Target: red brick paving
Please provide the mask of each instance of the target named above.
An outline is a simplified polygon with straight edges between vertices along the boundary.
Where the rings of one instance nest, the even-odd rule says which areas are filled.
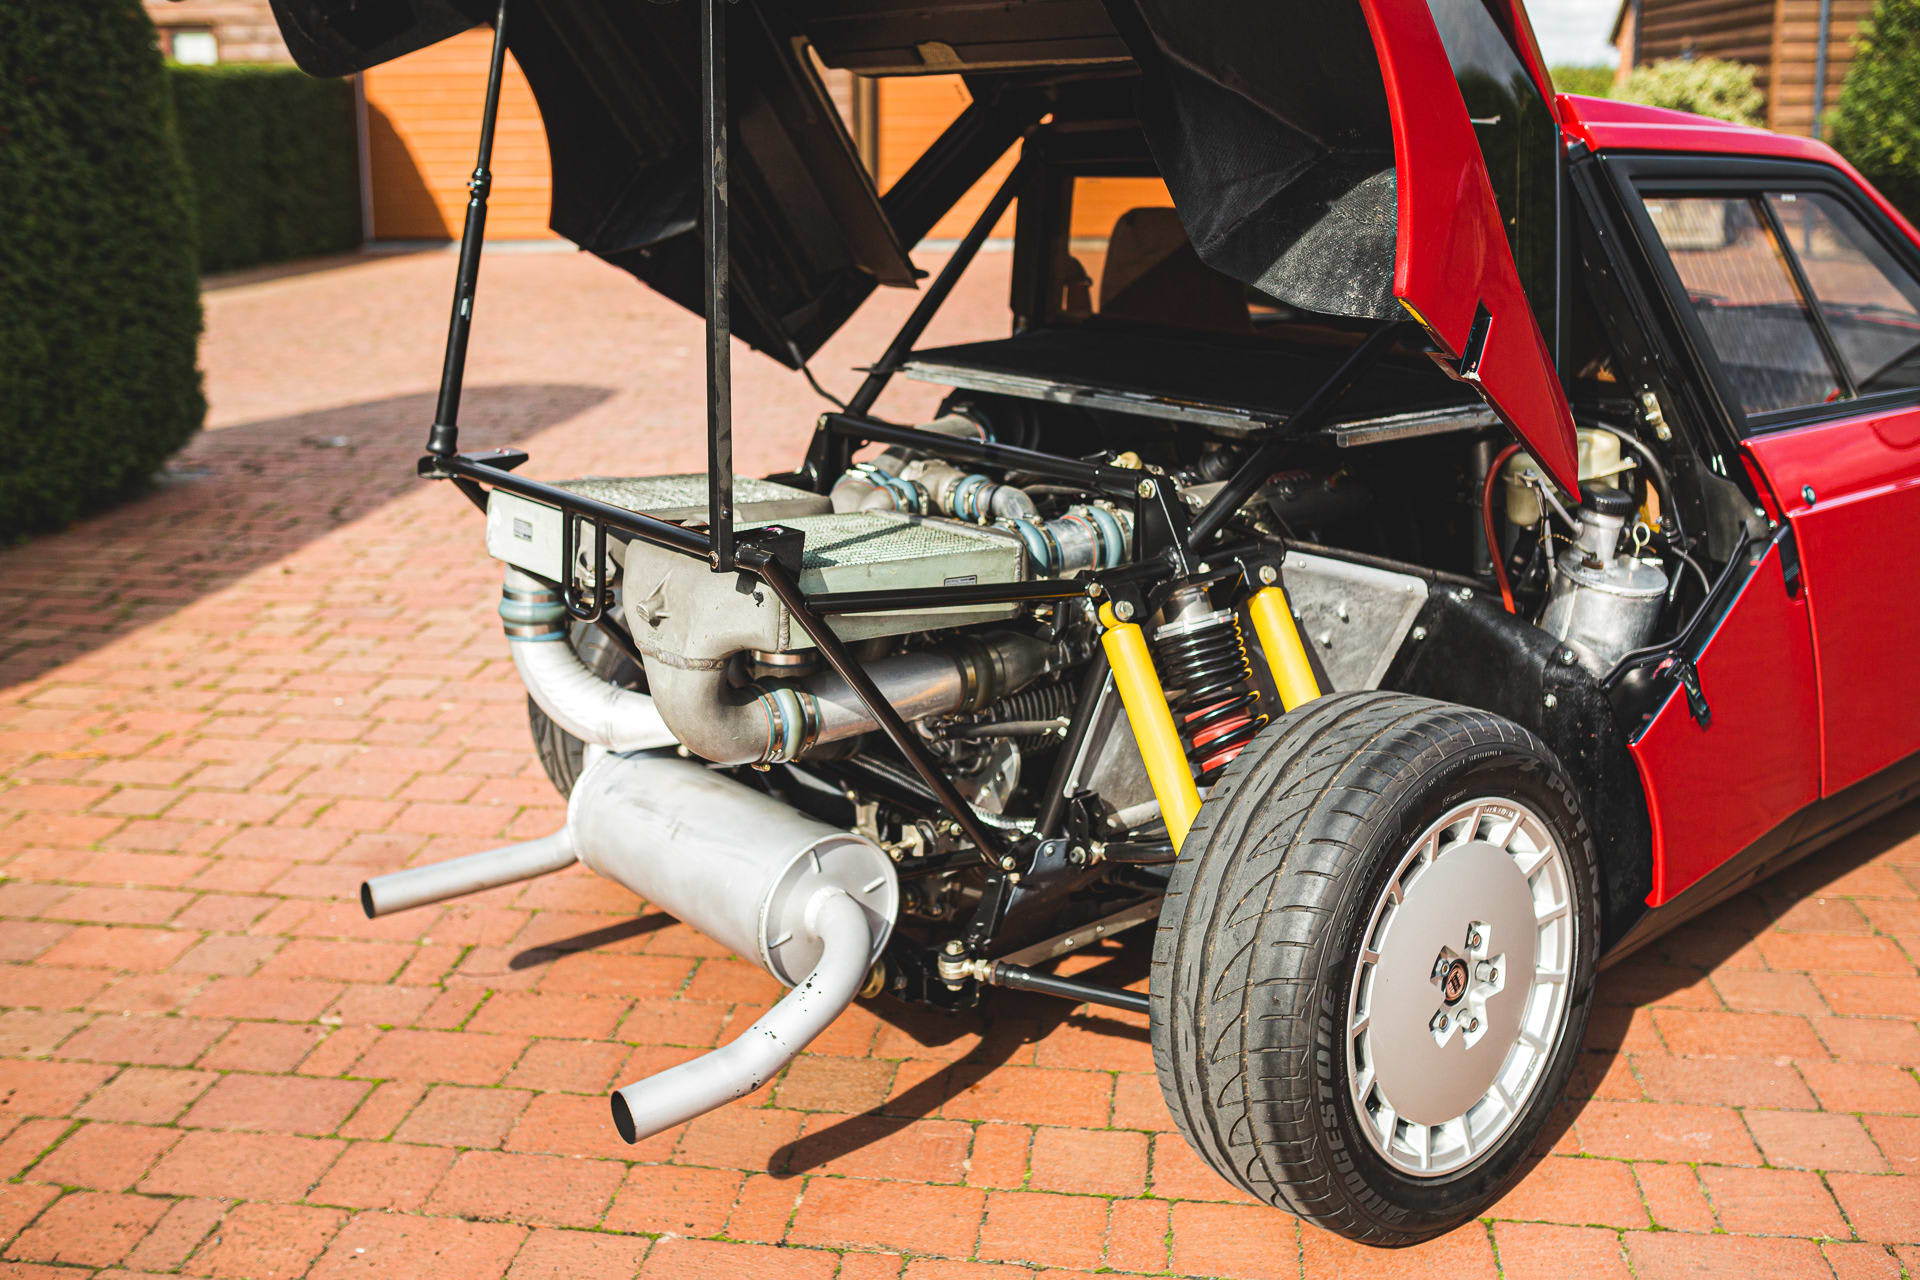
[[[860,1007],[769,1089],[741,1105],[630,1149],[612,1135],[603,1094],[610,1083],[680,1062],[756,1017],[775,987],[689,930],[644,916],[618,888],[576,872],[383,922],[361,919],[353,895],[362,875],[552,829],[561,808],[537,769],[491,606],[496,576],[459,495],[408,478],[431,401],[452,259],[422,254],[210,291],[205,357],[214,426],[177,459],[173,484],[81,527],[0,554],[0,1179],[0,1275],[80,1277],[102,1268],[215,1276],[647,1277],[651,1280],[1066,1280],[1096,1274],[1256,1277],[1868,1277],[1920,1276],[1920,809],[1907,809],[1705,917],[1606,974],[1584,1060],[1549,1155],[1482,1221],[1413,1252],[1362,1251],[1235,1194],[1185,1149],[1161,1105],[1140,1019],[1009,999],[993,1024]],[[585,258],[503,255],[490,262],[466,404],[471,444],[531,443],[538,475],[698,466],[697,325]],[[788,374],[741,355],[736,433],[745,471],[788,465],[818,404]],[[1004,296],[1004,262],[987,259],[931,341],[990,333]],[[905,299],[883,297],[818,362],[830,383],[879,346]],[[925,412],[934,393],[900,388],[896,412]]]

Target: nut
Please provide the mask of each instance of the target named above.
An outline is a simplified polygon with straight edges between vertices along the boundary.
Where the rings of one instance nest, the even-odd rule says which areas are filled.
[[[1427,638],[1427,629],[1423,626],[1415,626],[1410,633],[1410,638],[1416,641],[1422,641]]]
[[[1114,607],[1116,616],[1123,621],[1130,620],[1135,614],[1134,605],[1129,601],[1122,600],[1116,602]]]
[[[1138,482],[1137,491],[1138,496],[1144,499],[1153,497],[1157,491],[1156,482],[1151,479],[1144,479]]]
[[[1005,855],[1000,860],[999,864],[1002,870],[1012,871],[1017,864],[1015,858],[1011,855]]]
[[[1270,565],[1261,565],[1258,571],[1258,577],[1261,583],[1269,586],[1276,583],[1278,576],[1276,569]]]

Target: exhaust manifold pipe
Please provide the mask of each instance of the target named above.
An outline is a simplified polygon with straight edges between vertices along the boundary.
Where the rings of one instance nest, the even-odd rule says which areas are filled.
[[[748,1029],[720,1049],[614,1092],[611,1102],[615,1126],[628,1143],[657,1134],[764,1086],[850,1005],[889,937],[898,907],[898,884],[892,861],[866,837],[832,827],[704,765],[665,754],[603,755],[594,759],[573,789],[565,828],[551,837],[371,879],[361,889],[362,906],[370,917],[556,871],[579,861],[765,969],[792,989]]]

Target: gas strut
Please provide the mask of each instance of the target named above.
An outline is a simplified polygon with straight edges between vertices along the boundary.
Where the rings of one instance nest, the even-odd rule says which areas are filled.
[[[428,454],[445,459],[458,453],[458,416],[491,181],[491,161],[504,67],[508,0],[498,2],[476,166],[468,185],[470,196],[463,229],[453,302],[438,400],[426,447]]]

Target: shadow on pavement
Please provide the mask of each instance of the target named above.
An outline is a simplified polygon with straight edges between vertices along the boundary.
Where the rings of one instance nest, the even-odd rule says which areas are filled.
[[[434,395],[422,392],[202,432],[173,458],[151,491],[60,532],[0,550],[0,689],[23,683],[144,627],[421,487],[413,467],[434,409]],[[562,383],[472,387],[463,406],[463,446],[481,448],[519,438],[578,416],[614,394],[607,388]]]
[[[808,1134],[776,1150],[768,1159],[767,1172],[780,1179],[803,1175],[932,1116],[970,1086],[1010,1060],[1018,1050],[1067,1025],[1136,1041],[1147,1039],[1147,1028],[1097,1009],[1081,1015],[1069,1000],[997,990],[989,992],[985,1009],[965,1015],[944,1015],[880,1000],[866,1007],[925,1046],[945,1045],[967,1036],[978,1036],[980,1042],[941,1071],[870,1110]],[[1072,975],[1080,980],[1125,987],[1148,974],[1152,939],[1142,930],[1140,936],[1122,936],[1109,959]]]

